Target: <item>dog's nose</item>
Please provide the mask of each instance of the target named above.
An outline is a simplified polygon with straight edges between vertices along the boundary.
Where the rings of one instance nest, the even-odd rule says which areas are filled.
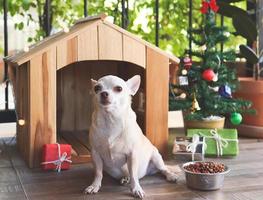
[[[108,92],[104,92],[106,91],[102,92],[101,93],[101,97],[106,99],[106,97],[107,99],[109,95]]]

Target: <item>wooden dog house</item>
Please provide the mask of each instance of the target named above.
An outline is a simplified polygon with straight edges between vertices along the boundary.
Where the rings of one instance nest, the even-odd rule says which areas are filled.
[[[40,163],[42,144],[60,142],[73,144],[73,159],[84,160],[89,160],[88,130],[92,111],[92,105],[90,93],[91,86],[90,79],[97,79],[105,75],[112,74],[127,79],[136,74],[140,74],[142,78],[141,86],[133,101],[133,107],[137,114],[139,124],[148,138],[162,152],[166,151],[168,135],[168,96],[169,66],[179,64],[179,58],[168,54],[156,47],[117,26],[106,21],[104,15],[89,17],[79,21],[68,31],[55,34],[34,45],[27,51],[5,58],[10,70],[10,78],[13,84],[18,122],[17,129],[17,141],[20,152],[30,167],[37,167]]]

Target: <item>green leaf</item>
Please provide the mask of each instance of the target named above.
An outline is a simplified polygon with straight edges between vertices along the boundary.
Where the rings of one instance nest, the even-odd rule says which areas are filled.
[[[252,42],[256,40],[257,38],[257,31],[256,24],[248,17],[244,15],[235,15],[233,18],[233,26],[235,27],[237,34],[242,36],[248,40],[250,42]]]
[[[232,3],[244,1],[246,0],[217,0],[217,2],[218,4],[222,2],[227,3]]]
[[[18,29],[21,30],[24,28],[24,23],[22,22],[20,22],[17,26]]]
[[[33,41],[33,38],[31,37],[30,36],[27,40],[29,43]]]
[[[235,6],[229,5],[228,3],[222,2],[218,2],[218,4],[219,8],[218,13],[224,16],[232,18],[236,15],[245,15],[249,16],[247,12],[244,10]]]
[[[29,10],[30,6],[30,2],[27,0],[23,0],[22,4],[22,8],[26,11]]]

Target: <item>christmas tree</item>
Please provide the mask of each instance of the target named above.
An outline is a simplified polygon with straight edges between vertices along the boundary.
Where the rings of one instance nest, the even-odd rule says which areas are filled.
[[[207,0],[202,2],[202,6],[200,10],[204,18],[204,25],[199,27],[201,28],[189,30],[192,34],[192,41],[198,46],[200,46],[199,51],[192,51],[188,50],[189,57],[186,56],[181,62],[178,71],[178,83],[175,85],[171,85],[170,102],[170,110],[181,110],[185,111],[185,120],[199,120],[213,116],[230,116],[231,122],[234,124],[239,124],[242,120],[242,116],[240,113],[249,111],[251,104],[250,102],[240,99],[233,98],[232,93],[237,89],[238,81],[235,69],[225,65],[226,61],[235,61],[236,56],[235,51],[231,50],[226,51],[222,51],[217,47],[228,40],[229,34],[226,27],[217,26],[215,22],[215,15],[219,8],[216,3],[216,0]],[[199,64],[193,64],[191,58],[192,56],[199,59]]]

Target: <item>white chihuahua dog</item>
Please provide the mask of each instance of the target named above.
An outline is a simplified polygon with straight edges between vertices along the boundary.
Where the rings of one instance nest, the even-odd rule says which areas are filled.
[[[120,78],[115,76],[110,75],[103,77],[97,81],[93,80],[92,81],[94,97],[94,111],[92,117],[92,122],[89,133],[92,151],[91,152],[95,170],[95,177],[93,183],[85,189],[85,193],[91,194],[99,192],[103,176],[103,170],[116,179],[120,179],[122,184],[130,182],[131,190],[134,196],[141,198],[143,198],[145,194],[139,183],[139,179],[147,175],[155,173],[158,171],[165,175],[168,181],[176,181],[177,177],[176,173],[168,169],[158,151],[145,136],[136,121],[136,115],[131,106],[131,96],[135,95],[140,85],[140,76],[136,75],[127,81],[126,82]]]

